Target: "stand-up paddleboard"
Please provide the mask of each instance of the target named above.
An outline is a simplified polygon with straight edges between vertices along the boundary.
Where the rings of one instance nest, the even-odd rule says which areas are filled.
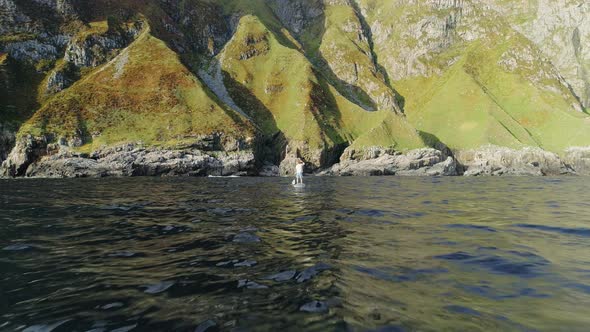
[[[295,188],[304,188],[305,186],[305,184],[303,183],[296,183],[295,179],[294,181],[293,179],[292,184]]]

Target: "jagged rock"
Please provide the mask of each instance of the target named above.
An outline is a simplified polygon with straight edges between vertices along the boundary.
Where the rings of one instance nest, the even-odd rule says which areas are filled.
[[[13,58],[20,61],[28,61],[37,62],[41,60],[48,60],[52,61],[57,59],[58,55],[58,50],[55,45],[37,40],[28,40],[26,41],[16,42],[8,44],[3,50]]]
[[[150,29],[140,21],[111,25],[124,18],[139,16],[136,8],[124,2],[108,4],[70,0],[0,0],[0,56],[6,68],[35,72],[35,77],[7,76],[2,99],[14,94],[13,87],[31,97],[44,89],[49,95],[65,89],[63,103],[42,107],[34,118],[29,118],[37,104],[20,105],[12,100],[0,104],[0,108],[16,114],[15,132],[24,120],[31,119],[20,135],[34,133],[47,138],[23,140],[17,145],[14,133],[0,127],[0,161],[6,159],[3,175],[60,176],[203,175],[258,174],[268,176],[293,174],[295,155],[306,160],[308,173],[333,165],[345,144],[375,139],[382,144],[403,143],[395,135],[403,136],[395,125],[411,123],[450,144],[452,139],[427,121],[431,115],[424,111],[424,119],[416,120],[416,105],[423,104],[422,95],[408,92],[408,79],[443,77],[457,64],[457,71],[477,84],[487,102],[497,103],[504,119],[490,124],[486,142],[503,143],[500,124],[523,144],[552,147],[555,152],[565,149],[546,143],[554,133],[536,125],[544,112],[514,117],[519,110],[501,92],[512,85],[494,87],[493,73],[507,73],[535,86],[531,100],[539,93],[564,97],[554,106],[582,110],[590,101],[589,67],[590,5],[584,0],[539,0],[537,6],[499,0],[407,0],[398,8],[390,1],[312,0],[265,0],[277,18],[272,25],[258,13],[206,1],[180,2],[171,0],[147,1],[153,10],[144,13]],[[124,87],[142,84],[142,77],[152,66],[133,71],[133,64],[144,62],[144,56],[132,57],[134,47],[127,47],[142,32],[163,42],[169,50],[166,60],[184,60],[156,81],[149,91],[171,90],[169,95],[155,93],[150,98],[159,123],[167,122],[170,113],[216,106],[235,117],[235,123],[224,118],[218,128],[236,125],[237,132],[250,125],[268,139],[269,158],[259,157],[258,164],[266,162],[281,165],[256,168],[251,147],[245,147],[240,140],[204,138],[192,145],[167,150],[134,146],[128,148],[110,147],[87,156],[61,146],[76,147],[86,143],[84,136],[108,135],[110,123],[92,128],[95,112],[103,119],[115,118],[120,109],[135,111],[150,103],[133,98],[143,93],[130,89],[108,102],[110,90],[94,93],[94,88],[108,87],[110,82],[128,77]],[[447,151],[398,153],[390,149],[372,148],[356,151],[350,148],[326,174],[343,175],[393,174],[400,175],[441,175],[457,173],[457,162]],[[540,151],[523,153],[480,150],[482,156],[465,156],[466,175],[544,174],[590,174],[588,158],[584,148],[569,149],[562,158]],[[89,128],[89,133],[68,133],[77,136],[52,147],[53,137],[65,131],[60,126],[64,111]],[[181,94],[180,76],[190,77],[192,89],[201,90],[201,82],[209,88],[204,95],[217,95],[206,103]],[[394,87],[405,93],[408,118],[389,118],[380,124],[380,113],[364,116],[363,110],[391,109],[400,112],[404,104]],[[90,93],[82,98],[65,90],[83,75],[87,80]],[[447,104],[438,97],[456,92],[436,85],[422,84],[435,95],[423,97]],[[574,138],[561,141],[585,146],[588,135],[576,126]],[[481,68],[477,66],[481,51],[495,55]],[[448,117],[458,121],[440,125],[473,125],[463,116]],[[99,67],[115,57],[114,61],[94,71],[80,71],[80,67]],[[196,124],[187,132],[190,137],[202,132]],[[455,149],[473,144],[457,140]],[[63,63],[73,66],[75,74],[64,70]],[[399,9],[394,20],[388,12]],[[216,117],[202,116],[204,123]],[[422,146],[417,138],[410,146]],[[191,102],[178,108],[184,98]],[[560,115],[546,121],[559,121]],[[162,140],[175,140],[163,134]],[[34,85],[24,87],[16,81]],[[292,146],[283,153],[285,144]]]
[[[56,69],[49,74],[45,88],[45,94],[54,94],[63,90],[67,88],[73,84],[78,78],[76,70],[72,65],[66,65],[62,68]]]
[[[42,156],[46,154],[47,150],[47,143],[46,138],[33,138],[31,135],[19,138],[14,147],[2,165],[0,172],[0,176],[10,177],[23,176],[25,175],[29,165]]]
[[[509,5],[504,2],[496,0],[490,2],[495,9],[505,15],[512,15],[516,17],[520,14],[528,12],[529,19],[524,21],[516,21],[514,27],[535,43],[545,55],[549,57],[575,93],[585,107],[590,107],[590,78],[588,65],[590,61],[590,48],[584,47],[590,40],[590,2],[582,0],[575,1],[561,0],[540,0],[533,10],[526,5]]]
[[[146,148],[132,144],[127,144],[96,151],[89,155],[72,151],[66,146],[56,146],[52,144],[48,144],[46,139],[35,139],[29,136],[19,140],[2,167],[2,176],[53,177],[61,178],[78,177],[134,176],[179,176],[183,175],[196,176],[218,175],[222,176],[235,175],[251,175],[256,173],[254,153],[250,150],[229,152],[221,151],[214,151],[207,154],[199,149],[171,150],[159,148]]]
[[[305,0],[273,0],[269,2],[274,4],[273,8],[274,12],[284,25],[285,25],[296,34],[298,34],[302,32],[306,24],[323,14],[323,4],[321,0],[311,0],[313,1]]]
[[[452,156],[447,156],[441,151],[430,148],[412,150],[402,154],[389,154],[392,152],[387,149],[374,148],[367,150],[359,155],[357,159],[350,159],[355,158],[356,152],[349,151],[342,160],[331,168],[319,174],[321,175],[340,176],[348,176],[352,175],[359,176],[392,175],[419,176],[430,176],[457,175],[457,165],[455,160]],[[377,158],[369,158],[374,155]]]
[[[276,177],[280,176],[280,170],[279,166],[273,165],[263,165],[261,171],[260,169],[259,175],[265,177]]]
[[[124,31],[110,32],[103,35],[95,34],[87,36],[80,40],[75,38],[67,45],[64,58],[66,62],[74,64],[77,67],[96,67],[107,62],[116,56],[122,48],[126,47],[132,40],[136,38],[144,27],[141,21],[137,21],[128,29]]]
[[[464,176],[493,175],[493,176],[508,175],[530,175],[534,176],[572,174],[573,170],[567,167],[563,162],[558,155],[538,148],[529,147],[518,150],[503,147],[491,146],[486,146],[477,149],[458,152],[456,156],[459,161],[466,169]]]
[[[571,169],[575,170],[576,174],[581,175],[590,175],[590,147],[573,147],[566,150],[565,155],[563,158],[564,163]]]
[[[397,152],[392,148],[386,148],[378,146],[375,146],[362,149],[348,148],[345,150],[340,158],[340,160],[346,161],[351,160],[361,161],[366,160],[375,159],[387,154],[388,155],[400,155],[402,152]]]
[[[331,147],[325,146],[322,148],[313,148],[304,142],[296,141],[290,141],[286,149],[285,157],[281,162],[279,166],[279,172],[281,176],[291,176],[295,174],[295,166],[298,158],[301,158],[305,163],[304,171],[307,173],[328,167],[337,161],[343,150],[343,146],[335,146]]]

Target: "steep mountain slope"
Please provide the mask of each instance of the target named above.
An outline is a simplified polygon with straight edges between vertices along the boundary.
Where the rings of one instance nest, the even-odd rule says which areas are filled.
[[[380,126],[394,127],[399,129],[382,136],[373,144],[382,144],[402,149],[424,146],[414,129],[393,108],[368,111],[349,99],[354,99],[354,92],[343,96],[336,85],[332,83],[305,55],[300,45],[288,31],[284,30],[266,6],[261,3],[258,9],[243,12],[232,38],[217,57],[212,62],[210,70],[222,70],[223,83],[233,101],[251,117],[261,128],[264,134],[269,137],[285,137],[291,151],[298,150],[300,155],[318,167],[337,160],[339,146],[347,145],[363,135],[370,135],[371,130]]]
[[[113,144],[126,141],[141,141],[147,144],[158,144],[187,143],[202,134],[216,132],[235,137],[254,137],[254,131],[250,123],[244,118],[233,111],[222,106],[204,89],[204,85],[183,65],[177,55],[160,40],[152,36],[147,29],[115,58],[87,75],[67,90],[50,99],[27,123],[21,130],[20,134],[38,136],[49,133],[75,141],[69,145],[78,146],[90,144],[97,146]]]
[[[590,3],[583,0],[572,1],[568,0],[552,0],[502,1],[493,1],[494,8],[503,15],[511,25],[534,43],[551,61],[558,69],[586,109],[590,107],[590,46]]]
[[[557,69],[537,46],[510,25],[518,19],[514,17],[501,15],[500,7],[490,6],[486,1],[382,1],[362,0],[362,9],[371,25],[375,48],[380,61],[390,74],[394,84],[406,100],[405,109],[409,119],[418,129],[434,135],[454,149],[474,148],[488,143],[511,147],[537,146],[559,153],[571,145],[586,145],[589,139],[588,120],[579,98]],[[504,2],[498,1],[499,5],[509,6]]]
[[[530,0],[514,1],[492,0],[220,0],[126,0],[122,1],[42,0],[0,0],[0,161],[8,158],[3,173],[22,176],[30,165],[47,155],[83,155],[123,144],[172,150],[202,148],[215,136],[214,150],[224,152],[244,149],[255,153],[258,165],[275,164],[287,171],[296,156],[306,160],[311,170],[327,167],[338,161],[346,147],[351,151],[405,151],[430,145],[460,151],[492,144],[512,148],[535,147],[562,154],[570,147],[590,145],[590,119],[585,112],[590,98],[589,70],[590,8],[581,0]]]
[[[79,22],[80,28],[68,37],[64,59],[52,59],[54,64],[41,84],[38,100],[42,105],[39,110],[18,132],[21,137],[33,137],[83,151],[91,151],[101,146],[140,141],[144,144],[171,146],[179,141],[190,141],[191,137],[221,132],[234,138],[258,137],[257,148],[262,161],[278,163],[288,155],[297,155],[306,159],[312,168],[328,166],[337,160],[342,150],[361,136],[366,144],[381,144],[402,150],[424,146],[423,140],[402,115],[396,104],[393,92],[373,70],[372,78],[379,84],[377,92],[368,89],[376,98],[360,100],[358,95],[368,95],[361,87],[349,89],[325,73],[325,65],[318,66],[307,56],[305,47],[281,23],[267,3],[260,1],[249,3],[227,1],[220,3],[201,1],[146,3],[127,1],[116,4],[100,1],[92,5],[77,5],[78,14],[72,21]],[[204,21],[203,12],[211,13],[213,17]],[[140,27],[150,30],[138,37]],[[367,57],[366,65],[373,65]],[[365,84],[367,80],[355,79]],[[357,72],[365,75],[365,69]]]

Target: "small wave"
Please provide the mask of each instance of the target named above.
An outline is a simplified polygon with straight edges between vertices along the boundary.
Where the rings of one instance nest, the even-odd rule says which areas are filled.
[[[515,227],[533,229],[544,231],[564,234],[571,235],[575,235],[579,236],[590,237],[590,228],[575,228],[557,227],[541,225],[529,224],[517,224],[513,226]]]
[[[471,308],[458,305],[449,305],[444,307],[446,310],[455,313],[468,315],[477,316],[481,316],[480,312],[476,310]]]
[[[440,259],[460,262],[460,263],[479,266],[497,273],[515,275],[525,278],[534,277],[540,275],[539,269],[551,263],[541,256],[530,253],[512,252],[502,252],[498,250],[493,250],[504,254],[504,257],[497,254],[483,255],[474,255],[463,252],[457,252],[443,255],[435,256],[435,258]]]
[[[354,266],[355,270],[359,272],[367,274],[375,278],[387,281],[401,282],[414,281],[424,278],[430,275],[442,274],[448,272],[448,270],[443,268],[412,269],[406,269],[376,268],[371,268],[359,266]]]
[[[450,224],[445,226],[445,227],[450,228],[469,229],[474,230],[478,230],[490,232],[495,232],[497,231],[493,228],[488,226],[475,225],[465,224]]]

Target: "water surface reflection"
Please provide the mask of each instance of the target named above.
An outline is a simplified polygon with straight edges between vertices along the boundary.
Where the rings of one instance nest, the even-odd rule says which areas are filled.
[[[585,198],[587,178],[309,178],[307,189],[292,189],[288,179],[241,178],[237,179],[149,178],[86,180],[24,180],[0,182],[0,280],[3,295],[0,299],[0,330],[59,331],[247,330],[356,330],[387,329],[395,331],[464,330],[585,330],[590,322],[587,309],[590,302],[590,216],[590,205]]]

